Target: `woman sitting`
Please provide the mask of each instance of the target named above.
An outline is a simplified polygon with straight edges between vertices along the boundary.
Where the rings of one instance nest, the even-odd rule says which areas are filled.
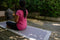
[[[7,27],[8,27],[15,30],[23,30],[27,28],[27,19],[28,11],[25,7],[26,4],[24,0],[20,0],[19,5],[20,3],[20,8],[21,9],[17,10],[15,17],[16,15],[15,20],[16,23],[8,21],[7,23],[6,21]]]

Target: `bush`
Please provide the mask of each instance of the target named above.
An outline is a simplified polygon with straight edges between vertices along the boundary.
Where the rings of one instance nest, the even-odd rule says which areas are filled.
[[[26,7],[29,11],[30,12],[40,12],[40,16],[44,16],[47,17],[45,16],[52,17],[60,17],[60,0],[26,0]],[[3,7],[8,8],[8,7],[14,9],[13,3],[15,3],[17,5],[16,8],[19,8],[19,0],[2,0],[4,1],[0,0],[1,1],[0,4],[1,4],[0,7],[2,4]]]
[[[37,12],[35,11],[40,12],[40,16],[44,16],[53,17],[60,17],[60,0],[26,0],[27,5],[26,6],[30,13],[31,12]]]

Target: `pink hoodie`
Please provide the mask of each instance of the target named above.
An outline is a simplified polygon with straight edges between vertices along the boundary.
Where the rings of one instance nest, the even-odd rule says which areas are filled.
[[[28,11],[26,9],[26,17],[24,19],[24,14],[23,10],[17,10],[16,15],[20,16],[19,17],[19,19],[16,25],[19,30],[23,30],[26,29],[27,25],[27,19]]]

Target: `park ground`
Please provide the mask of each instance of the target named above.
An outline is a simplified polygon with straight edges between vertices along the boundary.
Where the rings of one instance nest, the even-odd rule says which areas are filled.
[[[27,19],[28,21],[28,25],[39,28],[47,30],[52,31],[52,33],[49,39],[50,40],[60,40],[60,22],[57,22],[45,21],[33,19]],[[23,37],[11,32],[6,29],[0,28],[0,40],[30,40],[27,38]]]

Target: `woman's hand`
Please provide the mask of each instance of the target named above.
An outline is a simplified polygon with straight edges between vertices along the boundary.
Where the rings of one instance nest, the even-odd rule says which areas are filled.
[[[14,16],[15,16],[15,13],[11,14]]]

